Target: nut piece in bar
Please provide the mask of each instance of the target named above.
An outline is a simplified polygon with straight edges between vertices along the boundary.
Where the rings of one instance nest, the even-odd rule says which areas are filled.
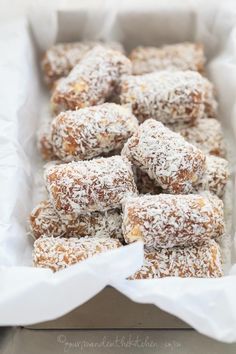
[[[107,237],[116,238],[123,240],[121,228],[122,222],[122,218],[119,211],[115,209],[104,212],[85,213],[71,219],[68,215],[59,216],[52,206],[49,200],[44,200],[37,205],[30,214],[30,230],[35,239],[43,236],[62,237],[82,237],[86,236],[95,237]]]
[[[166,45],[160,48],[154,47],[144,47],[140,46],[132,50],[129,57],[132,63],[133,71],[133,75],[140,75],[161,70],[188,70],[197,71],[204,74],[204,65],[206,60],[205,58],[203,45],[199,43],[193,43],[185,42],[171,45]]]
[[[187,141],[201,149],[204,153],[218,156],[222,157],[226,157],[226,148],[225,144],[224,137],[221,125],[219,121],[213,118],[204,118],[196,121],[193,126],[187,125],[175,124],[167,126],[174,131],[180,133]]]
[[[49,193],[50,200],[54,208],[60,213],[65,214],[65,213],[78,215],[84,212],[103,211],[115,208],[120,208],[124,198],[137,194],[137,188],[135,184],[131,165],[128,160],[119,156],[114,156],[107,158],[100,158],[88,161],[73,162],[66,164],[53,166],[45,171],[45,177],[46,187]]]
[[[217,104],[214,97],[214,92],[213,85],[205,78],[197,72],[191,71],[160,71],[154,73],[138,76],[128,76],[123,78],[121,82],[120,97],[121,104],[130,106],[135,116],[142,122],[149,118],[155,119],[165,124],[193,122],[198,119],[206,116],[215,117],[217,109]]]
[[[140,240],[144,241],[145,248],[149,250],[179,246],[188,246],[194,244],[200,244],[211,238],[218,238],[223,235],[225,231],[223,203],[218,197],[208,193],[203,195],[196,194],[180,195],[163,194],[155,195],[145,195],[127,199],[123,207],[123,223],[122,225],[124,238],[127,243],[131,243]]]
[[[187,193],[192,190],[194,185],[200,180],[206,169],[205,156],[199,149],[185,141],[183,137],[167,128],[163,124],[152,119],[149,119],[139,126],[138,131],[126,142],[122,151],[122,156],[126,156],[133,164],[148,174],[150,178],[156,181],[163,189],[173,193]]]
[[[214,240],[210,240],[201,245],[194,245],[187,247],[177,247],[165,249],[160,248],[151,252],[145,251],[144,266],[132,276],[128,279],[134,280],[141,279],[149,279],[172,276],[177,277],[215,278],[223,276],[223,270],[220,247]]]
[[[69,266],[77,263],[95,255],[104,252],[115,249],[123,245],[117,239],[94,237],[72,238],[63,238],[47,237],[43,237],[38,239],[34,242],[33,259],[33,263],[35,267],[45,268],[49,268],[55,272],[63,269]]]
[[[81,60],[87,52],[96,46],[99,45],[112,49],[119,51],[123,54],[124,49],[120,43],[116,42],[107,42],[107,43],[87,41],[82,42],[62,43],[54,45],[46,51],[43,57],[41,64],[44,75],[44,79],[48,86],[52,87],[55,82],[62,77],[66,77],[69,73]]]
[[[80,63],[75,66],[67,77],[60,80],[56,86],[51,98],[52,108],[56,114],[66,110],[74,110],[78,109],[103,103],[118,89],[122,75],[129,75],[132,69],[130,60],[119,52],[99,46],[97,46],[86,54],[80,62]]]
[[[76,111],[66,111],[61,113],[53,120],[51,137],[54,153],[61,160],[67,162],[88,159],[104,154],[106,154],[114,150],[120,150],[128,139],[138,128],[138,122],[135,116],[130,111],[130,110],[114,103],[105,103],[101,105],[83,108]]]

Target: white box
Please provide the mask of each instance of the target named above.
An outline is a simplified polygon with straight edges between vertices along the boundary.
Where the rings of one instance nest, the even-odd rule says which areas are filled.
[[[231,275],[220,279],[191,279],[169,278],[146,281],[126,281],[125,278],[139,268],[142,261],[142,244],[139,243],[95,257],[56,274],[46,269],[35,269],[30,266],[32,244],[26,236],[26,219],[33,205],[33,182],[38,164],[35,146],[35,134],[41,114],[41,108],[45,99],[45,92],[42,88],[38,66],[40,53],[55,40],[66,41],[86,38],[91,39],[108,39],[121,40],[129,50],[138,44],[149,45],[158,45],[189,40],[199,40],[204,43],[209,61],[208,72],[217,87],[220,105],[220,118],[224,126],[226,135],[233,151],[235,144],[235,137],[236,48],[235,44],[236,24],[236,9],[230,2],[222,3],[198,1],[145,1],[122,2],[106,2],[106,6],[101,6],[101,2],[81,2],[76,8],[65,9],[61,8],[48,12],[37,7],[32,13],[31,20],[33,37],[28,27],[23,21],[10,26],[1,31],[0,44],[2,56],[0,62],[0,76],[3,83],[0,88],[0,223],[1,238],[0,243],[0,282],[3,286],[0,297],[0,325],[27,325],[52,320],[65,314],[84,303],[108,285],[112,286],[135,302],[154,304],[160,308],[180,318],[202,333],[224,341],[236,341],[236,304],[234,299],[236,291],[235,266],[231,270]],[[234,171],[235,162],[232,157],[231,165]],[[232,215],[227,216],[234,222]]]

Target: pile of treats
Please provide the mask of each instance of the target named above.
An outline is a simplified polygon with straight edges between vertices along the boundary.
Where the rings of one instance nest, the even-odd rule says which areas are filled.
[[[35,239],[33,255],[34,266],[48,268],[57,271],[86,259],[96,254],[121,247],[140,240],[144,242],[144,265],[129,279],[143,279],[169,276],[192,277],[219,277],[223,275],[220,247],[218,243],[225,234],[224,207],[222,199],[229,176],[229,170],[221,125],[217,118],[217,102],[213,85],[205,76],[205,58],[202,44],[184,43],[159,47],[137,47],[127,57],[120,43],[79,42],[55,45],[46,52],[42,61],[43,73],[51,95],[52,117],[45,119],[38,134],[38,147],[43,159],[51,162],[45,170],[44,180],[48,197],[33,209],[30,216],[30,230]]]

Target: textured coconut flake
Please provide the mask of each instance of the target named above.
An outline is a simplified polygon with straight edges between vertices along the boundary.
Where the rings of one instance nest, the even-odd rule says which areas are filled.
[[[33,263],[35,267],[45,268],[49,268],[54,271],[58,271],[72,265],[84,260],[97,254],[110,250],[115,249],[122,246],[119,240],[108,238],[93,237],[73,238],[62,238],[46,237],[42,237],[34,242],[33,259]]]
[[[197,72],[191,71],[173,71],[165,70],[139,76],[128,76],[123,78],[121,84],[121,90],[120,99],[121,103],[131,107],[134,114],[141,122],[149,118],[155,119],[165,124],[169,124],[179,122],[193,122],[197,119],[207,116],[212,117],[216,116],[217,106],[214,96],[214,89],[212,83]]]
[[[167,128],[163,124],[152,119],[150,119],[139,126],[138,130],[126,143],[122,151],[122,155],[127,157],[132,163],[148,174],[150,178],[156,181],[158,185],[164,189],[174,193],[187,193],[193,189],[204,173],[206,168],[205,161],[205,155],[197,148],[185,141],[183,137]]]
[[[225,195],[226,187],[230,177],[229,163],[226,159],[216,156],[206,155],[206,170],[204,174],[196,185],[192,188],[191,192],[209,191],[214,194],[221,198]],[[163,192],[162,188],[158,185],[156,181],[152,179],[144,172],[140,168],[135,168],[136,183],[140,194],[159,194]]]
[[[131,63],[128,58],[119,52],[99,46],[97,46],[86,54],[80,62],[80,63],[75,66],[67,77],[60,80],[55,89],[51,98],[52,108],[56,114],[57,113],[67,110],[73,110],[103,103],[112,95],[119,85],[122,75],[127,75],[131,73]]]
[[[112,210],[104,212],[94,212],[80,215],[71,219],[66,215],[62,216],[57,213],[49,201],[46,200],[39,203],[33,210],[30,215],[30,225],[32,236],[36,239],[43,236],[63,237],[82,237],[86,236],[95,237],[108,237],[117,238],[123,241],[122,231],[121,233],[122,218],[118,210]]]
[[[228,181],[230,176],[229,165],[228,161],[226,159],[218,157],[219,156],[212,156],[208,155],[207,157],[206,155],[206,171],[205,173],[201,179],[197,184],[194,189],[195,189],[195,191],[207,190],[215,194],[219,197],[221,198],[224,196],[226,187]]]
[[[144,264],[141,269],[128,279],[150,279],[171,276],[205,278],[223,277],[223,272],[220,247],[214,240],[209,240],[201,245],[195,245],[187,247],[177,247],[166,249],[157,249],[153,252],[145,251]]]
[[[48,161],[54,160],[57,159],[57,158],[53,150],[53,147],[51,137],[51,131],[52,117],[48,116],[49,117],[45,117],[42,121],[42,123],[37,133],[37,147],[40,154],[43,160]]]
[[[171,45],[167,45],[160,48],[154,47],[144,47],[140,46],[132,50],[132,51],[129,57],[132,63],[133,71],[133,75],[140,75],[156,71],[168,69],[169,70],[190,70],[197,71],[203,73],[204,71],[204,65],[206,60],[204,53],[203,45],[199,43],[191,43],[185,42]]]
[[[120,208],[123,198],[137,194],[137,189],[134,180],[132,168],[127,159],[118,156],[106,158],[100,158],[88,161],[84,161],[74,162],[66,164],[54,166],[46,170],[45,175],[46,186],[49,193],[49,197],[52,204],[57,211],[63,213],[73,213],[78,215],[82,212],[103,211],[115,208]]]
[[[138,129],[138,122],[135,116],[131,113],[129,109],[113,103],[105,103],[101,105],[80,109],[76,111],[68,111],[60,113],[53,121],[51,130],[52,130],[51,140],[52,142],[54,152],[58,158],[64,161],[72,161],[88,159],[104,154],[106,154],[114,150],[120,150],[129,137]]]
[[[221,125],[219,121],[213,118],[204,118],[196,121],[193,126],[183,125],[179,124],[169,125],[168,127],[172,130],[181,134],[187,141],[201,149],[204,153],[224,157],[226,156],[226,148],[222,129]]]
[[[71,70],[80,62],[86,53],[97,45],[101,45],[107,48],[113,49],[119,51],[123,54],[124,49],[121,43],[115,42],[107,42],[107,43],[88,41],[82,41],[84,42],[61,43],[54,45],[46,51],[43,57],[41,64],[44,75],[45,82],[50,86],[57,80],[68,75]]]
[[[225,229],[223,203],[218,197],[209,194],[205,195],[192,194],[186,195],[178,195],[161,194],[157,195],[145,195],[133,198],[128,198],[125,202],[123,208],[123,226],[122,224],[124,238],[127,243],[131,243],[141,239],[144,243],[146,249],[152,250],[160,247],[165,248],[177,246],[186,246],[197,243],[201,243],[211,238],[219,238],[225,233]]]

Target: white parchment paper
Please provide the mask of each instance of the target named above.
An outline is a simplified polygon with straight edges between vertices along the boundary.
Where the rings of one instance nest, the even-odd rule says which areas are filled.
[[[35,269],[31,267],[32,240],[26,235],[27,217],[35,203],[34,184],[38,170],[38,156],[35,146],[35,136],[42,114],[42,108],[45,102],[45,92],[42,85],[38,65],[40,53],[55,41],[67,41],[83,39],[106,39],[121,40],[128,50],[137,45],[158,45],[189,40],[199,40],[204,42],[209,62],[207,71],[217,87],[221,111],[220,117],[233,152],[235,147],[236,79],[236,9],[233,2],[201,1],[180,1],[176,0],[162,1],[141,1],[136,0],[128,2],[122,1],[96,2],[90,1],[70,2],[70,9],[63,1],[53,2],[49,8],[43,0],[30,11],[30,25],[24,20],[6,26],[0,30],[0,76],[1,80],[0,91],[0,325],[18,325],[31,324],[56,318],[70,311],[95,295],[107,285],[111,285],[134,301],[142,303],[152,303],[184,320],[200,332],[222,341],[231,342],[236,340],[236,266],[232,266],[230,274],[220,279],[192,279],[170,278],[140,281],[128,281],[124,279],[141,267],[143,259],[143,245],[138,243],[94,257],[55,274],[45,269]],[[231,163],[233,174],[235,164],[233,158]]]

